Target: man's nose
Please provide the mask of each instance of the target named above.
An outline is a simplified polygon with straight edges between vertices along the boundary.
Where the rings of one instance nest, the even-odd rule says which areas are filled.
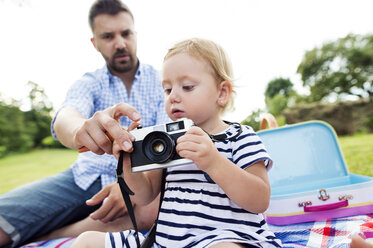
[[[127,44],[126,41],[126,39],[122,38],[124,37],[119,36],[117,38],[116,36],[115,43],[115,48],[116,50],[126,48]]]

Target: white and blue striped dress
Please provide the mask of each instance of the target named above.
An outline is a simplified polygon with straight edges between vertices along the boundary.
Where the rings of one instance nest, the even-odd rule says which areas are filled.
[[[190,164],[168,168],[166,179],[167,184],[157,225],[156,242],[152,247],[208,247],[221,242],[231,242],[240,243],[247,247],[281,247],[281,241],[269,230],[262,214],[251,213],[241,208],[231,201],[220,187],[209,178],[207,174],[197,168],[195,164]],[[236,165],[244,169],[258,161],[264,160],[268,170],[272,165],[272,161],[267,153],[263,144],[251,127],[242,126],[242,133],[232,141],[215,142],[217,149]],[[132,232],[127,231],[120,233],[109,233],[106,237],[106,247],[137,247]],[[237,132],[237,126],[230,126],[225,132],[230,136]]]

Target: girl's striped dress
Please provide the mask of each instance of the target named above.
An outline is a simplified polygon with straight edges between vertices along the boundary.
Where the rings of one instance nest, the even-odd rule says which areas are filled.
[[[167,184],[157,225],[156,242],[152,247],[209,247],[220,242],[230,242],[241,243],[247,247],[281,247],[281,243],[268,228],[262,214],[251,213],[241,208],[231,201],[220,187],[211,180],[207,174],[197,168],[194,163],[168,168],[166,179]],[[242,133],[233,140],[229,141],[216,142],[215,145],[219,151],[236,165],[244,169],[258,161],[264,160],[268,170],[272,167],[272,161],[267,153],[263,144],[251,127],[242,126]],[[133,231],[127,231],[119,233],[107,233],[106,238],[106,247],[136,247]],[[237,125],[232,125],[224,132],[231,138],[238,130]],[[248,190],[242,187],[243,191]]]

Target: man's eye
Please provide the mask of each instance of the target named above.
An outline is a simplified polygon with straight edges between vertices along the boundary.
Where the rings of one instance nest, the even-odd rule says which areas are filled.
[[[102,38],[105,39],[110,39],[112,36],[108,34],[107,35],[103,35]]]
[[[122,31],[122,36],[125,37],[127,37],[131,35],[131,31],[127,30],[123,32]]]

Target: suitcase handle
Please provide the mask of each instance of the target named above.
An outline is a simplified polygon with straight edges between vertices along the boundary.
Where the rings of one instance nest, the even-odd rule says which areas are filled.
[[[316,212],[321,211],[330,210],[334,209],[348,206],[348,200],[343,200],[345,201],[342,201],[334,203],[320,205],[314,206],[304,206],[304,212]]]

